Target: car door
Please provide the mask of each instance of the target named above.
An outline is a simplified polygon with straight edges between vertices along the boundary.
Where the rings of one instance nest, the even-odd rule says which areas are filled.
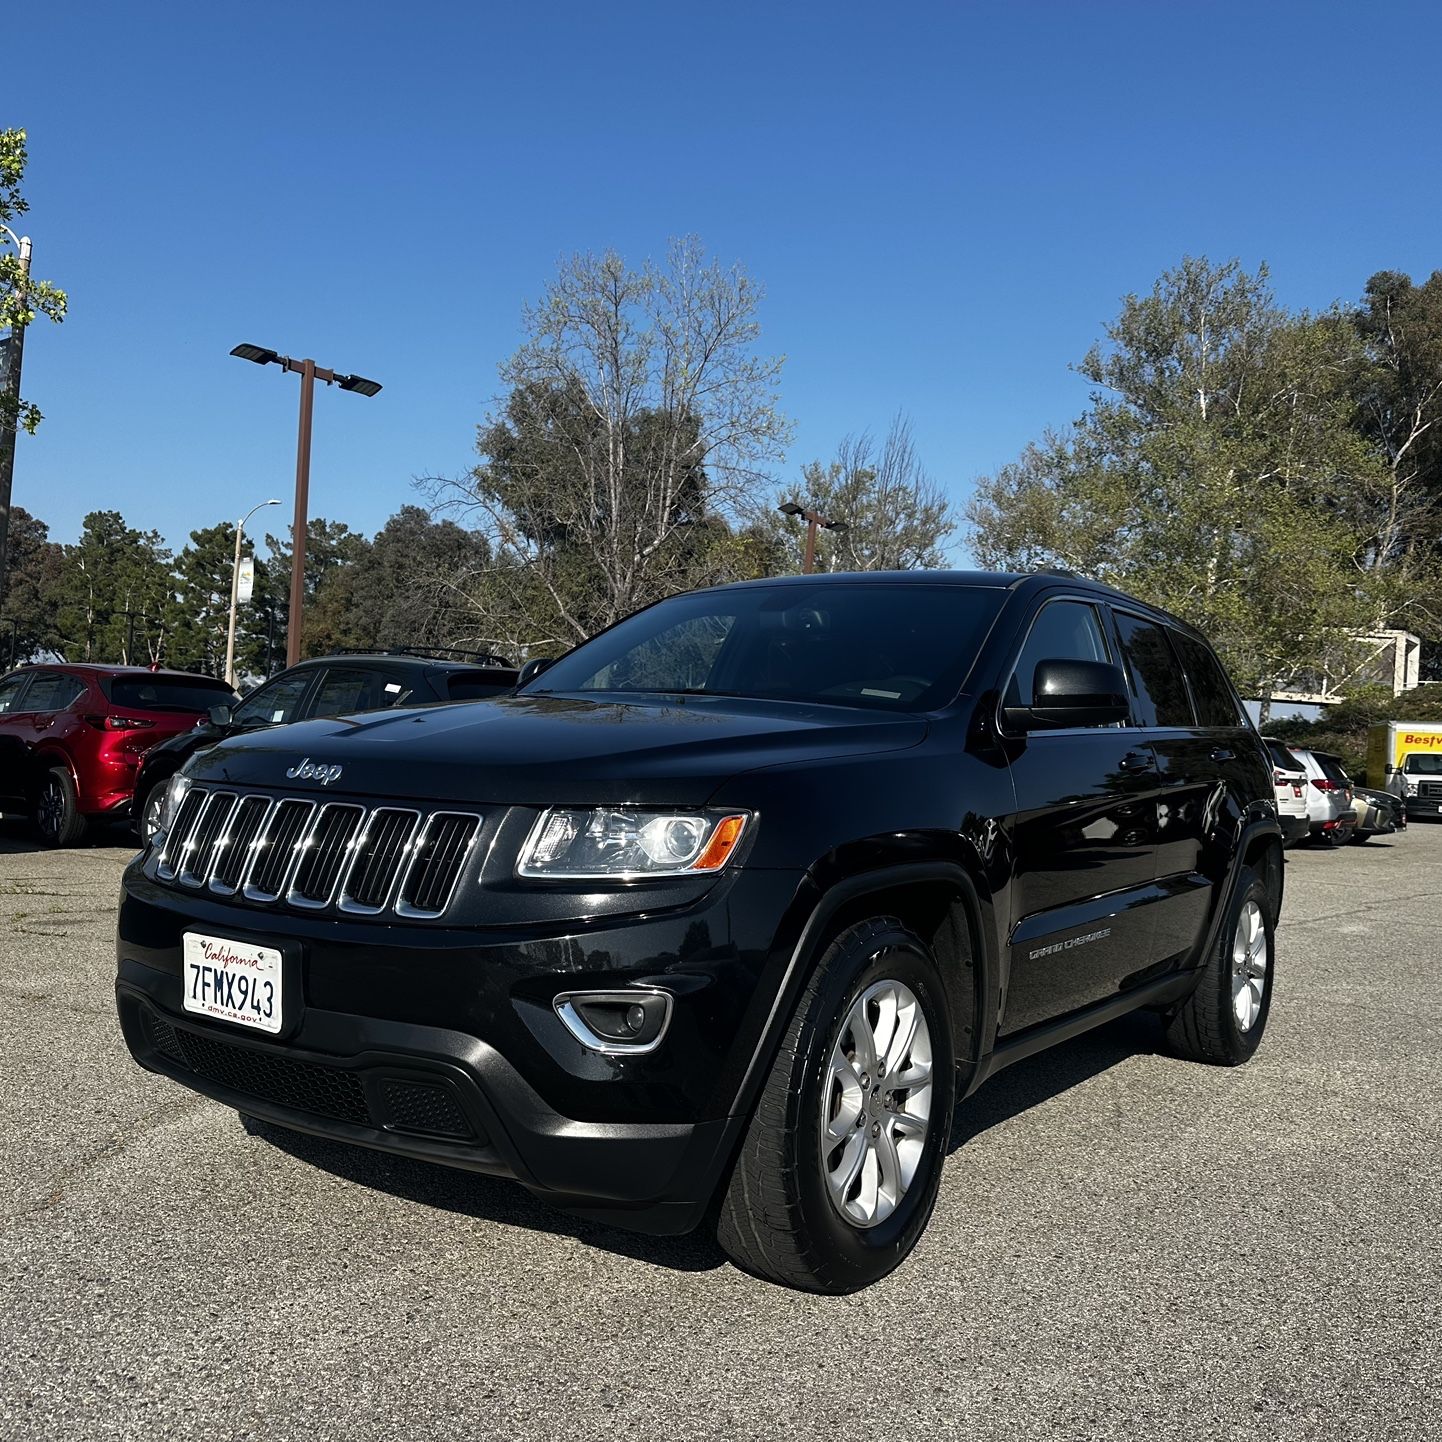
[[[1006,743],[1017,808],[1011,824],[1014,859],[1008,972],[1000,1030],[1007,1035],[1105,999],[1153,960],[1156,769],[1147,741],[1132,728],[1110,725],[1029,732]],[[1066,596],[1046,601],[1033,620],[1003,689],[1003,706],[1030,704],[1035,667],[1041,660],[1119,660],[1103,609],[1090,599]]]
[[[1217,762],[1210,756],[1215,744],[1208,732],[1198,726],[1181,661],[1171,638],[1171,628],[1152,618],[1113,606],[1113,616],[1132,692],[1134,721],[1156,759],[1158,788],[1156,821],[1157,905],[1157,960],[1168,959],[1194,942],[1210,898],[1200,863],[1204,839],[1216,830],[1215,808],[1219,800]]]
[[[20,671],[0,679],[0,800],[7,809],[23,810],[26,803],[26,787],[28,746],[24,733],[28,728],[29,719],[23,708],[24,695],[33,672]]]

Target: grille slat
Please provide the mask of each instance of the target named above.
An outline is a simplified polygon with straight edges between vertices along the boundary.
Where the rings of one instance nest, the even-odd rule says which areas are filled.
[[[480,832],[481,816],[472,812],[436,811],[427,815],[416,809],[390,806],[369,808],[357,802],[269,796],[193,787],[184,795],[157,865],[158,879],[191,889],[205,887],[213,894],[263,905],[278,903],[317,912],[331,907],[354,915],[375,915],[388,911],[407,918],[434,919],[443,915],[452,902]]]
[[[281,894],[315,804],[307,800],[288,798],[279,802],[268,820],[265,830],[256,842],[256,851],[243,890],[247,900],[274,901]]]
[[[401,887],[396,909],[401,915],[420,916],[436,916],[444,911],[449,902],[479,826],[479,818],[473,815],[447,812],[434,814],[429,818]]]
[[[364,813],[360,806],[347,804],[331,804],[322,808],[305,842],[287,898],[296,906],[323,907],[330,902],[342,870],[349,857],[351,845]]]
[[[389,900],[411,839],[419,822],[419,813],[408,810],[381,808],[373,812],[357,846],[351,872],[342,885],[339,905],[342,910],[364,914],[380,912]]]

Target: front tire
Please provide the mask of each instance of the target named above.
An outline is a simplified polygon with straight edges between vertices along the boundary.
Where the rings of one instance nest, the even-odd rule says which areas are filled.
[[[135,810],[136,820],[136,829],[143,849],[148,847],[159,826],[160,817],[163,810],[169,781],[168,777],[151,785]]]
[[[44,772],[36,798],[34,820],[42,840],[48,846],[60,848],[74,845],[82,839],[87,827],[86,817],[80,812],[75,784],[66,766],[56,766]]]
[[[1236,1066],[1250,1059],[1259,1044],[1269,1016],[1275,957],[1275,923],[1270,892],[1261,876],[1249,868],[1242,869],[1221,935],[1202,971],[1198,986],[1166,1022],[1165,1041],[1176,1056],[1217,1065]]]
[[[720,1210],[717,1240],[739,1266],[762,1277],[803,1290],[837,1294],[859,1290],[889,1273],[908,1256],[928,1222],[938,1191],[955,1098],[955,1063],[943,980],[923,943],[896,920],[879,918],[851,927],[831,943],[803,994],[752,1118]]]

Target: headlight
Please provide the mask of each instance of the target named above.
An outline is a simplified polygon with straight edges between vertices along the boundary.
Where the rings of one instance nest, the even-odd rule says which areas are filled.
[[[167,785],[164,801],[161,810],[156,834],[167,833],[174,821],[182,801],[192,784],[191,778],[183,770],[173,775]]]
[[[734,854],[750,820],[748,813],[667,811],[620,808],[554,808],[542,814],[522,850],[518,866],[520,876],[563,879],[619,879],[704,874],[720,871]]]

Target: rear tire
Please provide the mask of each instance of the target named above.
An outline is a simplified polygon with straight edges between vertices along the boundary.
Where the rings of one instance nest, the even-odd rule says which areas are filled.
[[[54,766],[44,773],[36,798],[34,818],[43,843],[56,848],[73,846],[82,839],[87,829],[87,818],[80,812],[75,784],[66,766]]]
[[[859,1290],[889,1273],[907,1257],[927,1224],[939,1185],[955,1099],[955,1061],[943,980],[923,943],[895,919],[877,918],[852,927],[833,940],[806,987],[755,1109],[720,1209],[717,1240],[738,1265],[758,1276],[803,1290],[836,1294]],[[913,1086],[887,1087],[886,1082],[914,1077]]]
[[[1261,1041],[1269,1014],[1274,972],[1275,942],[1271,896],[1261,876],[1249,868],[1243,868],[1217,944],[1203,967],[1197,987],[1165,1023],[1165,1039],[1172,1052],[1180,1057],[1216,1065],[1236,1066],[1250,1059]]]

